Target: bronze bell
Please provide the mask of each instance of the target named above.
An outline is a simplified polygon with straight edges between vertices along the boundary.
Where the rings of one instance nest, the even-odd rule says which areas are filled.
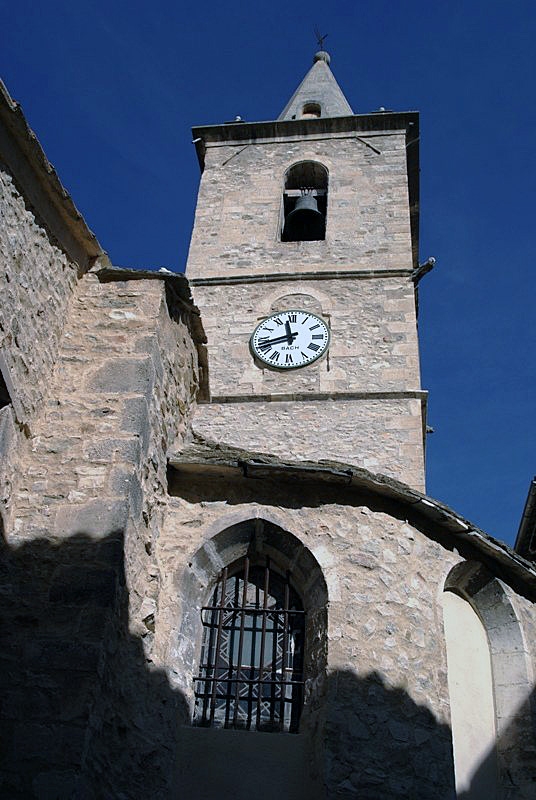
[[[284,241],[306,241],[323,240],[325,237],[325,216],[319,211],[316,197],[309,193],[304,193],[297,200],[294,208],[286,217],[283,234]]]

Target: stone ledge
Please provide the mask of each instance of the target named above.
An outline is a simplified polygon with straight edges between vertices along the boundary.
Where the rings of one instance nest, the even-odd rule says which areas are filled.
[[[328,392],[300,393],[245,395],[216,395],[211,397],[210,401],[200,402],[199,405],[209,405],[254,402],[281,402],[308,401],[353,400],[395,400],[416,399],[426,401],[428,397],[428,392],[424,390],[403,390],[399,391]]]
[[[190,286],[202,286],[281,282],[309,280],[322,280],[345,279],[363,280],[377,278],[386,279],[400,277],[412,277],[414,273],[413,269],[400,268],[400,269],[366,270],[338,270],[273,273],[267,273],[256,275],[231,275],[202,278],[193,278],[189,280]]]

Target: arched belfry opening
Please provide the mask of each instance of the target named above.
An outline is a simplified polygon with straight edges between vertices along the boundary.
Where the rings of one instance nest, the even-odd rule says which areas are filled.
[[[283,215],[281,240],[285,242],[308,241],[325,240],[326,230],[327,202],[328,190],[328,169],[319,162],[311,161],[304,161],[293,165],[286,173],[283,197]]]
[[[188,626],[195,612],[197,643],[193,664],[194,704],[193,722],[195,726],[270,732],[301,732],[311,724],[311,716],[318,711],[320,696],[324,690],[327,644],[327,588],[320,566],[312,554],[297,537],[269,520],[247,519],[222,530],[205,543],[196,553],[190,563],[188,580],[183,584],[188,594]]]

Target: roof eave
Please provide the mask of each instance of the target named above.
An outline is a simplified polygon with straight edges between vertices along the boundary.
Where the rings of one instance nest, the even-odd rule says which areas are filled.
[[[170,456],[169,466],[182,473],[212,473],[232,475],[247,478],[281,478],[286,480],[291,477],[312,482],[329,483],[353,487],[357,491],[367,491],[408,508],[408,514],[418,514],[434,526],[434,532],[442,530],[478,552],[485,563],[493,563],[500,569],[501,577],[506,578],[531,597],[536,597],[536,568],[508,546],[485,533],[446,505],[388,476],[372,473],[362,468],[338,462],[292,462],[281,460],[273,456],[245,451],[218,443],[198,442],[190,445],[180,452]]]
[[[80,273],[87,271],[97,259],[102,258],[104,263],[108,260],[105,252],[77,209],[68,192],[63,186],[54,168],[48,160],[35,134],[30,128],[18,103],[13,100],[4,84],[0,80],[0,156],[11,173],[19,189],[53,239],[78,267]]]

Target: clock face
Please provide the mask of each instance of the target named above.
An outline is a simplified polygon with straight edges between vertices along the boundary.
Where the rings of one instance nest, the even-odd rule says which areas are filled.
[[[282,369],[293,369],[303,367],[315,361],[325,353],[329,345],[330,339],[329,329],[324,321],[319,317],[309,312],[301,310],[287,310],[272,315],[260,323],[255,329],[250,340],[251,350],[258,359],[271,367]]]

